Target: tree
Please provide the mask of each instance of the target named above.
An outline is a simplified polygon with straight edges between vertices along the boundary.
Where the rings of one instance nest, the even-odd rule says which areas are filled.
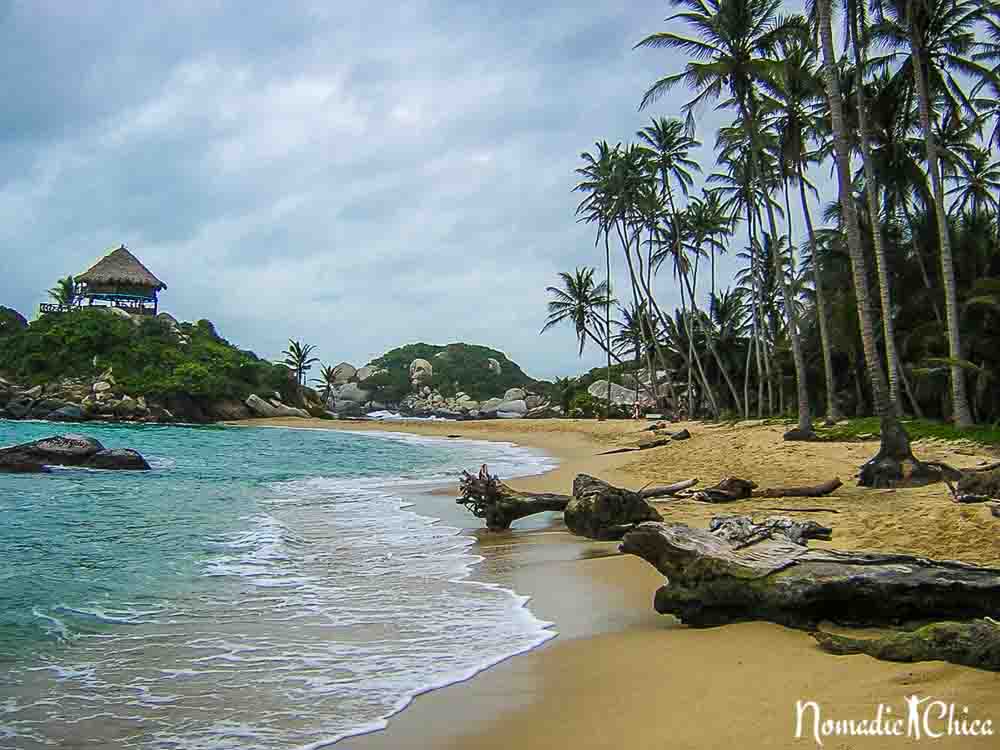
[[[289,339],[288,348],[281,353],[285,356],[281,363],[287,366],[296,375],[296,381],[300,387],[305,385],[305,375],[311,368],[313,364],[320,360],[316,357],[310,356],[316,347],[310,344],[303,344],[297,340]]]
[[[579,344],[578,355],[582,355],[587,340],[589,339],[602,349],[607,345],[607,339],[599,311],[610,303],[607,282],[595,283],[594,278],[595,269],[590,267],[579,267],[572,273],[560,272],[561,287],[549,286],[546,290],[550,295],[547,319],[540,333],[544,333],[557,325],[568,322],[573,325]],[[613,352],[608,348],[607,353],[610,362]]]
[[[330,365],[322,365],[320,371],[320,376],[314,381],[323,387],[321,393],[324,403],[331,398],[334,387],[338,384],[338,368]]]
[[[70,275],[64,278],[58,279],[56,286],[48,291],[49,296],[62,308],[71,308],[77,299],[77,289],[74,277]]]

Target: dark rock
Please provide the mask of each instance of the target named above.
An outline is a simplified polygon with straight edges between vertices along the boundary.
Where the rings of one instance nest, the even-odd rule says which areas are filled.
[[[585,474],[579,474],[573,482],[573,494],[565,509],[564,518],[567,526],[573,533],[594,539],[603,540],[621,539],[625,533],[643,521],[661,521],[663,517],[637,492],[615,487],[603,481]]]
[[[690,439],[691,435],[689,431],[685,428],[671,435],[671,439],[675,441],[680,441]]]
[[[9,417],[15,419],[22,419],[28,416],[31,410],[32,403],[29,399],[19,398],[6,404],[5,411]]]
[[[34,417],[39,418],[47,418],[49,414],[62,408],[68,405],[68,402],[60,399],[46,398],[33,403],[30,414]]]
[[[212,401],[205,404],[204,409],[205,414],[214,421],[234,421],[248,419],[254,416],[250,408],[243,402],[233,399],[222,399],[224,400]]]
[[[639,450],[646,450],[666,445],[670,443],[670,439],[669,438],[652,435],[654,436],[645,437],[639,440],[637,445]]]
[[[46,418],[51,421],[64,421],[68,422],[83,421],[86,419],[86,415],[81,406],[74,404],[68,404],[49,413]]]
[[[111,449],[98,452],[87,461],[86,466],[90,468],[100,469],[131,470],[149,470],[150,466],[143,456],[135,450],[127,449]]]
[[[817,435],[811,430],[802,430],[798,428],[794,428],[784,433],[783,438],[786,441],[814,441],[817,439]]]

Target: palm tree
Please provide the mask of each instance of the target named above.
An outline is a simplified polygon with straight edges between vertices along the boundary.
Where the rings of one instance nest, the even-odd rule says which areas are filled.
[[[952,250],[937,139],[933,125],[934,103],[943,99],[948,110],[975,118],[979,117],[974,104],[965,94],[957,75],[973,76],[978,82],[997,82],[993,72],[973,59],[983,46],[976,40],[975,28],[985,15],[985,5],[975,0],[884,0],[880,5],[881,17],[873,32],[882,44],[892,44],[909,49],[909,55],[897,74],[911,82],[916,93],[936,214],[949,348],[953,410],[956,424],[962,428],[973,425],[962,364],[963,356],[959,326],[959,312]]]
[[[312,365],[320,360],[316,357],[310,356],[316,347],[310,344],[303,344],[297,340],[289,339],[288,348],[281,353],[285,355],[282,363],[295,373],[297,383],[300,387],[305,385],[305,374],[310,370]]]
[[[582,354],[588,338],[602,350],[609,343],[605,333],[605,322],[601,320],[599,311],[615,301],[609,299],[607,282],[594,283],[595,269],[590,267],[577,267],[573,273],[559,272],[562,287],[550,286],[546,290],[552,298],[548,303],[548,313],[546,322],[539,333],[544,333],[555,326],[565,322],[571,323],[574,327],[579,344],[578,356]],[[609,347],[607,353],[609,364],[613,353]]]
[[[991,161],[989,152],[977,147],[971,150],[965,159],[959,163],[957,172],[949,177],[956,185],[949,189],[946,194],[955,198],[951,208],[952,214],[961,214],[968,210],[975,219],[981,214],[996,217],[1000,212],[1000,160]]]
[[[882,486],[904,479],[903,463],[913,461],[908,434],[901,425],[887,394],[888,388],[876,345],[867,266],[852,190],[850,140],[844,118],[844,105],[841,93],[837,61],[833,43],[831,0],[816,0],[818,27],[823,59],[823,70],[829,101],[840,203],[840,212],[847,236],[862,343],[876,411],[881,421],[881,446],[878,455],[863,466],[860,479],[861,484]]]
[[[321,395],[324,402],[328,401],[332,394],[333,390],[338,384],[338,371],[337,367],[329,365],[322,365],[320,371],[320,376],[314,381],[322,387]]]
[[[64,278],[58,279],[56,286],[48,291],[49,296],[62,308],[71,308],[77,299],[77,290],[74,277],[70,275]]]
[[[645,37],[636,46],[679,50],[696,58],[687,63],[683,72],[659,78],[645,93],[639,108],[645,108],[679,83],[685,83],[696,92],[694,98],[683,106],[692,127],[695,108],[729,95],[729,103],[735,105],[742,125],[749,131],[753,166],[758,169],[758,187],[767,191],[767,170],[760,143],[761,105],[757,86],[769,77],[775,61],[770,58],[780,41],[805,30],[802,18],[783,19],[779,15],[781,0],[670,0],[673,5],[684,9],[667,20],[684,20],[698,31],[698,38],[688,37],[670,32],[659,32]],[[811,414],[806,377],[806,369],[794,304],[780,268],[781,258],[775,253],[776,275],[781,281],[781,293],[795,364],[799,412],[798,433],[804,437],[812,434]],[[777,227],[770,201],[764,201],[772,236],[777,237]]]

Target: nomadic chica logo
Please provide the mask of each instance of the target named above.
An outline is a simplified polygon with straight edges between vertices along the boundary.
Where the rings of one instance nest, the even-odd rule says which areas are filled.
[[[824,747],[824,740],[847,737],[867,737],[902,738],[931,741],[947,737],[990,737],[995,734],[992,719],[977,716],[967,707],[927,697],[914,695],[906,698],[901,711],[894,711],[892,706],[879,703],[872,716],[856,718],[832,717],[825,715],[819,702],[797,700],[795,710],[795,739],[813,739],[819,747]]]

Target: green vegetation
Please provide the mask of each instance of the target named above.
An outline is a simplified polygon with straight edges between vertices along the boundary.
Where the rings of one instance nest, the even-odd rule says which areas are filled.
[[[448,398],[461,390],[477,401],[501,395],[509,388],[518,387],[536,389],[545,388],[546,384],[533,380],[501,352],[486,347],[461,343],[440,346],[416,343],[394,349],[369,363],[386,371],[373,376],[364,382],[365,389],[374,391],[374,400],[395,404],[411,391],[409,367],[413,359],[426,359],[433,366],[433,376],[427,384]],[[501,372],[497,373],[490,368],[488,359],[494,359],[500,364]]]
[[[32,383],[44,383],[66,377],[95,378],[111,366],[118,383],[129,393],[159,398],[181,395],[213,399],[222,398],[243,399],[253,392],[278,392],[291,399],[296,387],[288,368],[259,359],[254,353],[238,349],[217,334],[211,322],[181,323],[174,330],[168,321],[151,317],[142,319],[139,324],[101,308],[81,308],[60,314],[45,315],[26,326],[0,336],[0,361],[8,375]]]
[[[310,355],[316,347],[310,344],[303,344],[297,340],[289,339],[288,348],[281,353],[285,355],[282,364],[295,373],[296,381],[300,386],[304,386],[306,381],[306,374],[319,359]]]
[[[63,278],[58,279],[56,286],[48,291],[49,296],[54,302],[62,307],[69,307],[73,305],[77,298],[77,288],[74,277],[70,275]]]
[[[987,426],[983,425],[963,429],[944,422],[922,419],[909,419],[901,421],[912,440],[931,439],[950,441],[968,441],[987,446],[1000,446],[1000,426]],[[816,433],[821,439],[834,441],[853,441],[863,439],[872,439],[879,436],[880,428],[880,420],[876,417],[865,417],[842,421],[843,423],[828,427],[816,425]]]

